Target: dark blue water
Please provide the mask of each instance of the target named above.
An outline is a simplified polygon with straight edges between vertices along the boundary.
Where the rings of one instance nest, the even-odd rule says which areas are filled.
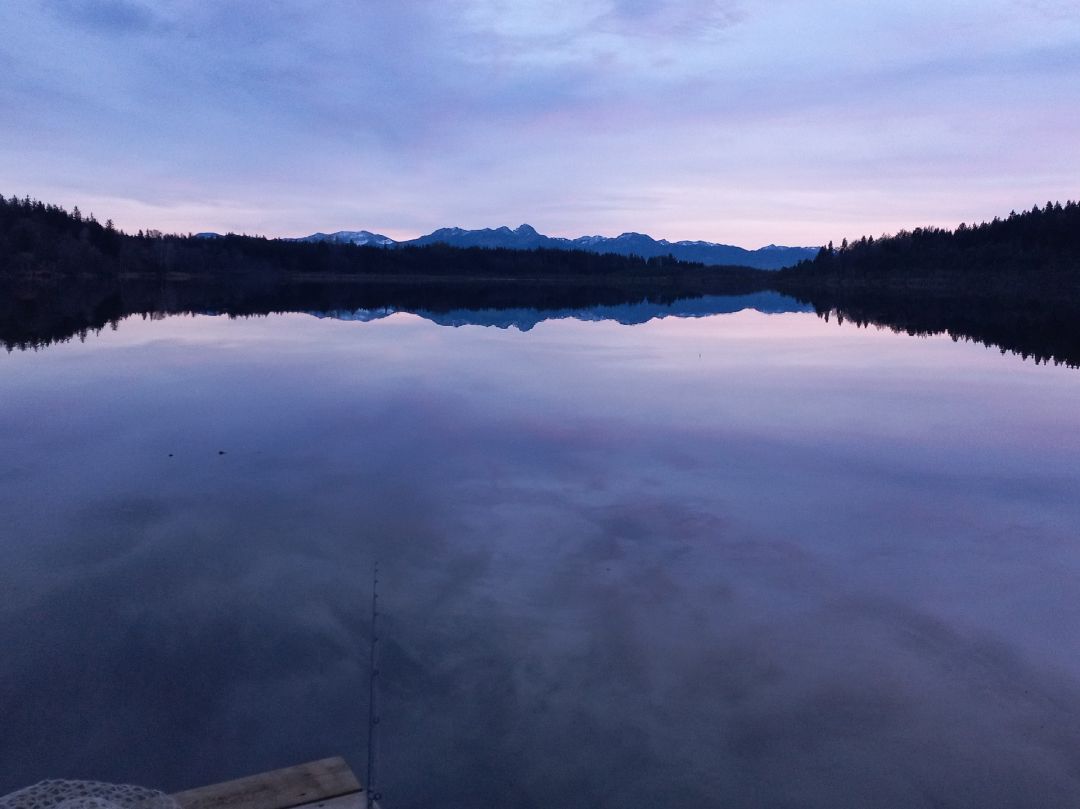
[[[1080,784],[1080,371],[1040,366],[975,345],[828,324],[811,314],[746,312],[645,321],[529,320],[450,328],[403,312],[360,323],[313,317],[132,319],[85,341],[0,356],[0,794],[47,776],[130,781],[171,791],[339,753],[363,772],[370,565],[380,560],[385,618],[379,784],[386,807],[1076,806]]]

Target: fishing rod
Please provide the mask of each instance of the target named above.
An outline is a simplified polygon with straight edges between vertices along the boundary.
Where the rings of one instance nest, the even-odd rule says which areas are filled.
[[[375,750],[377,736],[376,732],[379,721],[377,706],[378,648],[379,637],[377,628],[378,608],[378,562],[376,561],[373,568],[370,653],[369,662],[369,699],[366,777],[365,784],[367,791],[367,809],[376,809],[376,801],[381,800],[381,794],[375,790],[376,760]]]

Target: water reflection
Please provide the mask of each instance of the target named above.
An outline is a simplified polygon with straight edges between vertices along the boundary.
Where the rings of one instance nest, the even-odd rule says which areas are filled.
[[[387,806],[752,806],[1068,806],[1080,786],[1077,504],[1077,374],[1065,368],[1040,368],[977,346],[832,326],[812,314],[743,312],[715,317],[653,319],[638,327],[561,318],[519,329],[447,328],[405,313],[363,324],[296,314],[248,320],[209,317],[126,320],[92,341],[0,356],[0,649],[0,792],[46,776],[96,777],[175,789],[339,752],[363,761],[366,603],[371,561],[381,559],[387,615],[382,769]]]
[[[1005,299],[970,295],[931,294],[926,292],[875,290],[842,290],[823,288],[802,295],[826,321],[831,318],[842,324],[846,320],[861,326],[879,325],[913,336],[947,334],[955,340],[970,340],[1041,363],[1063,364],[1072,367],[1080,367],[1080,306],[1066,298]]]
[[[532,281],[489,284],[447,281],[397,283],[384,281],[312,282],[249,278],[171,281],[143,278],[115,280],[65,278],[62,284],[26,279],[0,279],[0,342],[8,351],[38,349],[76,338],[83,340],[134,315],[157,319],[173,314],[224,314],[241,317],[293,312],[358,321],[380,319],[399,312],[417,314],[442,326],[483,325],[529,330],[545,320],[569,318],[636,324],[663,317],[698,317],[735,312],[748,308],[767,313],[815,311],[826,320],[883,327],[913,336],[948,335],[955,340],[973,341],[1043,363],[1080,367],[1080,310],[1068,299],[1006,300],[969,295],[960,297],[914,290],[895,292],[819,288],[798,290],[796,298],[741,280],[726,280],[720,275],[713,281],[635,282],[631,279],[599,279],[568,285]]]
[[[584,321],[612,321],[625,325],[639,325],[654,319],[669,317],[696,318],[735,313],[748,309],[770,314],[812,311],[813,306],[777,292],[765,291],[737,296],[703,295],[670,300],[637,300],[614,304],[542,309],[532,307],[428,309],[424,308],[404,309],[386,306],[375,309],[339,309],[323,312],[308,312],[317,317],[366,322],[378,320],[399,312],[414,314],[439,325],[453,327],[473,325],[527,331],[548,320],[574,319]]]
[[[629,324],[667,316],[694,317],[754,308],[769,312],[807,311],[809,306],[775,292],[766,291],[718,278],[715,283],[637,282],[632,279],[600,279],[575,283],[510,282],[490,283],[444,281],[396,283],[383,281],[308,282],[240,277],[236,279],[170,281],[144,278],[113,280],[68,278],[54,283],[0,278],[0,341],[9,351],[41,348],[76,337],[82,340],[133,315],[159,319],[171,314],[224,314],[244,317],[297,311],[353,320],[379,319],[395,312],[415,313],[447,325],[503,325],[527,330],[543,320],[573,317],[580,319],[612,319]],[[720,288],[724,294],[709,294],[712,286]]]

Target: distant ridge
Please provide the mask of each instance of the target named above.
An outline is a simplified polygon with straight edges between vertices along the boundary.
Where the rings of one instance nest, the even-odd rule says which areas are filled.
[[[348,243],[389,247],[420,246],[441,243],[456,247],[479,247],[529,250],[538,248],[576,250],[650,258],[670,255],[680,260],[715,266],[739,266],[771,270],[777,270],[814,257],[819,251],[819,247],[788,247],[771,245],[755,250],[704,241],[679,241],[657,240],[645,234],[629,232],[613,237],[594,235],[572,239],[542,235],[527,223],[515,228],[504,227],[469,230],[458,228],[442,228],[418,238],[399,242],[382,235],[363,230],[312,234],[289,241]]]
[[[377,246],[392,246],[398,244],[394,240],[382,235],[363,230],[358,231],[339,231],[332,233],[317,233],[297,239],[290,239],[290,241],[317,242],[348,243],[364,246],[368,245]]]

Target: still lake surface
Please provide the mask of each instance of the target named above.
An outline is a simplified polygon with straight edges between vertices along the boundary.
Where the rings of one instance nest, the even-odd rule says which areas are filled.
[[[340,753],[363,775],[371,564],[380,561],[383,649],[378,787],[385,807],[1076,806],[1080,788],[1080,371],[1037,364],[978,345],[829,323],[776,296],[753,309],[716,302],[684,317],[602,312],[545,320],[534,313],[454,313],[432,320],[411,313],[361,312],[348,320],[297,313],[241,320],[217,316],[133,318],[88,339],[0,357],[0,794],[46,777],[91,778],[175,790]]]

